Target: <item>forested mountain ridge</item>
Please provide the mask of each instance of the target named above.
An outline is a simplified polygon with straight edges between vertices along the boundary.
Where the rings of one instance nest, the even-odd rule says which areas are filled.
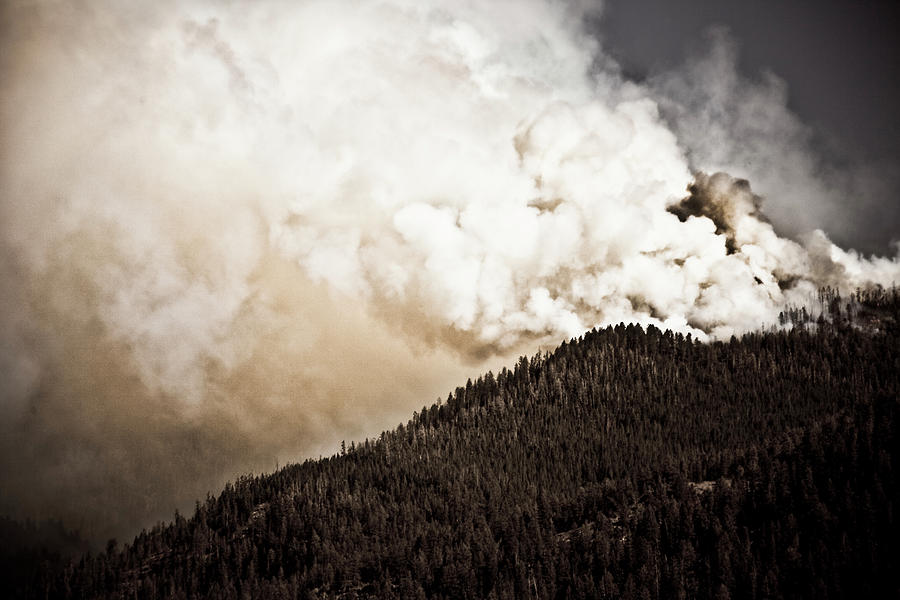
[[[815,323],[798,315],[794,329],[751,334],[731,341],[702,344],[681,335],[633,325],[600,329],[464,386],[378,439],[351,444],[336,456],[286,467],[270,475],[243,478],[197,505],[194,515],[143,532],[130,545],[85,558],[58,574],[39,574],[31,591],[35,597],[110,598],[204,597],[327,598],[731,598],[896,597],[900,589],[891,570],[898,562],[897,412],[900,395],[900,302],[895,291],[856,297],[846,306],[838,296],[826,298],[831,314]]]

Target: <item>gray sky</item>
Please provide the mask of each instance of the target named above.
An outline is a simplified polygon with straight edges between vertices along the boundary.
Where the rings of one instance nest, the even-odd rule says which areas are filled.
[[[829,161],[896,171],[900,159],[900,43],[896,32],[900,29],[900,3],[889,1],[777,1],[697,0],[689,3],[660,0],[608,0],[599,29],[606,49],[621,62],[627,74],[639,78],[673,68],[692,52],[701,50],[705,31],[715,25],[726,25],[739,45],[741,70],[751,78],[768,69],[788,83],[788,107],[815,130],[818,148]],[[900,227],[900,200],[896,176],[882,202],[859,209],[875,213],[858,216],[861,220],[876,222],[879,229],[867,239],[844,240],[861,249],[872,251],[897,238]]]

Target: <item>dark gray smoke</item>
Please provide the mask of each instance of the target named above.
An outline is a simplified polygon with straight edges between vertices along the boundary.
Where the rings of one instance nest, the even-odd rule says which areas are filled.
[[[823,150],[824,140],[788,108],[789,91],[786,82],[770,71],[754,77],[743,76],[738,69],[738,44],[725,28],[715,28],[709,31],[701,52],[692,56],[679,68],[651,76],[647,83],[693,167],[709,172],[722,171],[750,181],[757,193],[766,198],[765,211],[780,233],[796,237],[821,228],[840,243],[859,243],[866,252],[883,251],[886,243],[898,240],[897,226],[900,203],[894,199],[900,186],[900,167],[882,162],[854,162]]]

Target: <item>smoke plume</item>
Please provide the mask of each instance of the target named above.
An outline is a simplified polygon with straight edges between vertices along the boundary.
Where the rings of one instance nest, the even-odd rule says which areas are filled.
[[[242,472],[331,451],[339,440],[376,435],[470,376],[598,325],[635,321],[715,339],[773,323],[784,304],[807,302],[823,284],[845,289],[900,280],[900,262],[841,250],[811,224],[784,218],[779,231],[762,216],[769,203],[819,203],[821,186],[779,171],[764,181],[765,203],[744,180],[715,171],[743,158],[724,149],[793,147],[781,132],[735,127],[729,98],[747,91],[727,72],[700,73],[712,81],[726,81],[722,111],[690,112],[682,74],[644,86],[625,80],[582,26],[587,8],[542,0],[309,2],[19,2],[3,4],[0,58],[2,304],[0,513],[60,517],[97,537],[131,534]],[[749,110],[791,119],[780,99],[757,93]]]
[[[655,74],[649,79],[648,87],[660,104],[661,112],[685,149],[691,164],[708,171],[723,171],[752,182],[755,191],[766,198],[765,212],[777,226],[777,231],[792,236],[802,235],[818,228],[826,230],[840,242],[858,244],[867,252],[883,251],[885,243],[897,239],[896,191],[900,182],[900,170],[894,161],[883,160],[862,162],[838,152],[821,150],[832,146],[823,134],[810,128],[788,109],[788,84],[768,70],[755,77],[744,75],[738,69],[738,43],[725,28],[713,28],[703,41],[702,51],[689,58],[681,68]]]

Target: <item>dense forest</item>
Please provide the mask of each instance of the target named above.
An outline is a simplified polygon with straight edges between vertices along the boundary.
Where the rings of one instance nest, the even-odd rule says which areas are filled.
[[[785,311],[778,326],[725,342],[700,343],[688,336],[632,325],[593,330],[551,352],[520,359],[515,367],[471,381],[378,439],[348,444],[335,456],[286,467],[270,475],[245,477],[197,503],[194,514],[140,533],[132,542],[34,575],[28,596],[46,598],[741,598],[899,598],[898,486],[893,465],[900,467],[897,412],[900,407],[900,301],[897,291],[860,292],[846,299],[827,289],[820,298],[823,314],[812,317],[805,309]]]
[[[27,592],[37,569],[41,569],[45,572],[59,572],[70,560],[78,558],[90,550],[90,544],[75,531],[69,530],[59,520],[30,521],[20,522],[7,517],[0,517],[0,591],[2,596],[15,598],[28,597]]]

